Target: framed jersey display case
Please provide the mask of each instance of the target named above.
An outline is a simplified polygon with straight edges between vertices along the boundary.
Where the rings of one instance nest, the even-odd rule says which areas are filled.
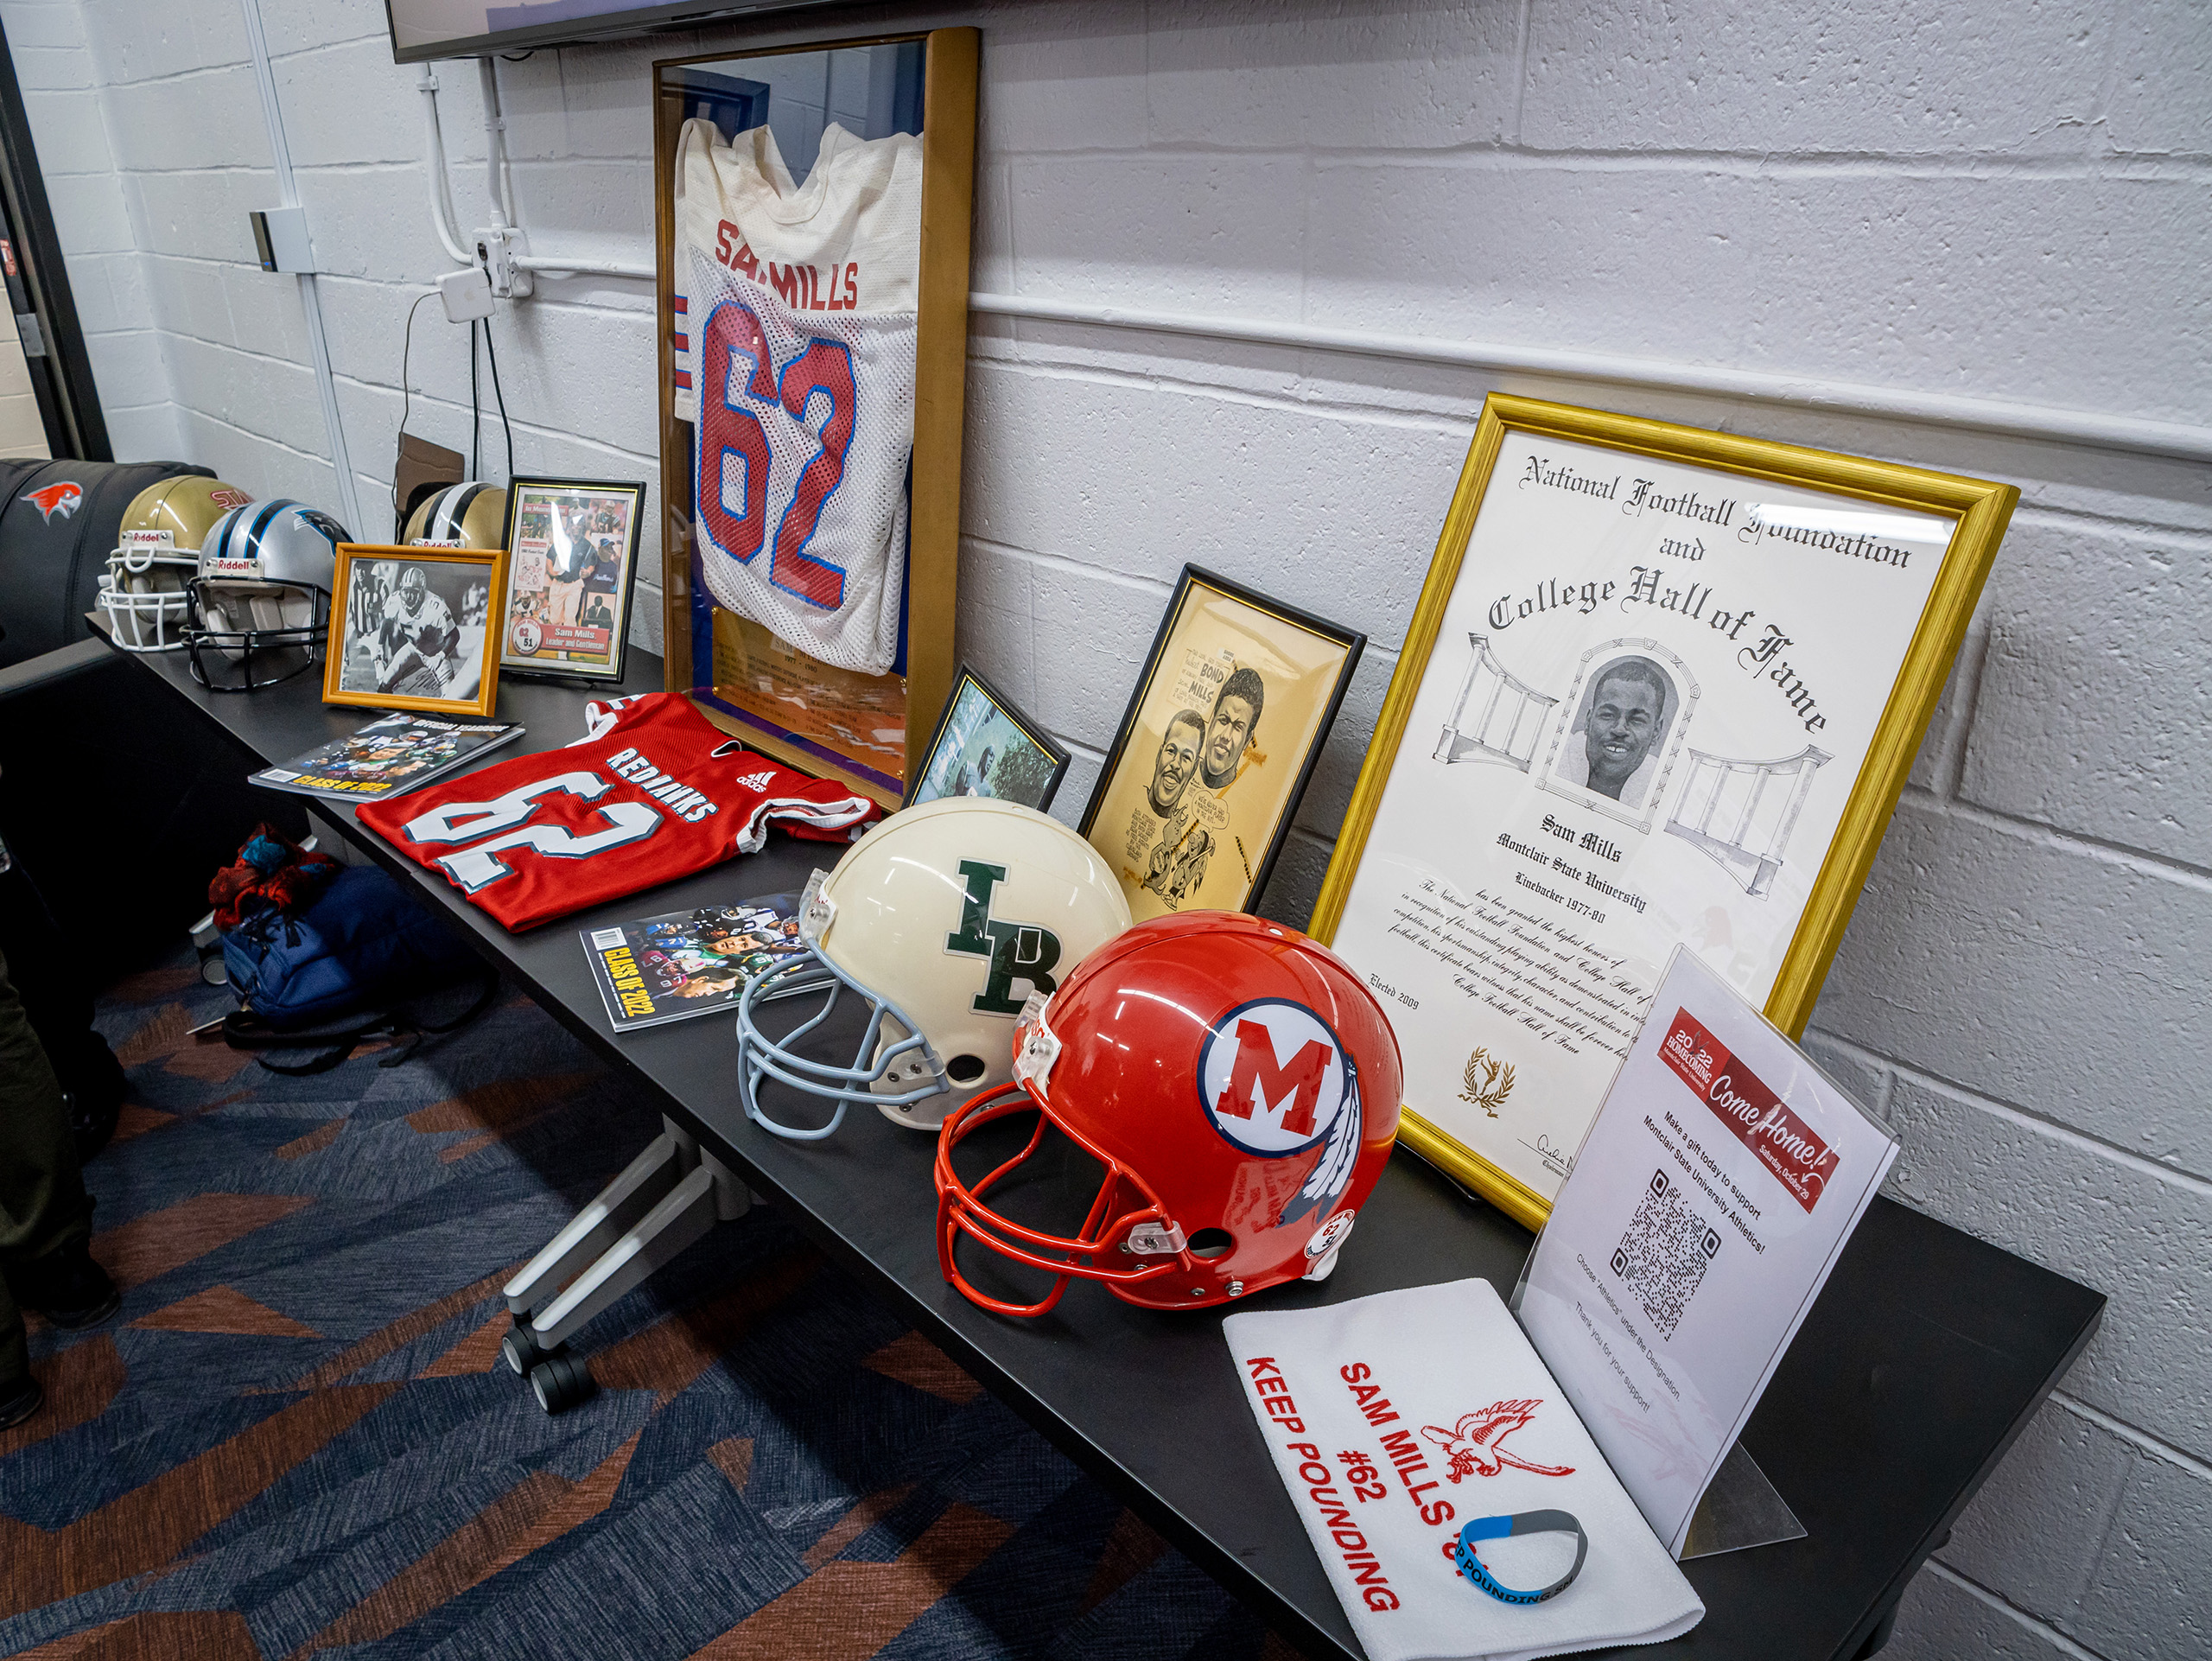
[[[1677,945],[1692,950],[1792,1039],[1802,1033],[1947,677],[2016,500],[2016,487],[1606,412],[1493,394],[1487,399],[1311,924],[1389,1004],[1406,1061],[1405,1142],[1530,1227],[1542,1223]]]
[[[920,771],[934,718],[951,690],[978,35],[956,29],[661,62],[654,67],[666,685],[690,691],[709,718],[760,750],[897,806]]]

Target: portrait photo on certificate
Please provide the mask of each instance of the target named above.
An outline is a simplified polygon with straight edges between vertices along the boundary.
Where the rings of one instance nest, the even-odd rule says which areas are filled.
[[[1249,910],[1256,904],[1364,643],[1364,638],[1193,567],[1185,566],[1079,829],[1118,875],[1135,920],[1189,909]]]
[[[1539,1221],[1643,1021],[1656,980],[1676,945],[1685,945],[1787,1031],[1801,1031],[1947,673],[2014,499],[2012,488],[1662,423],[1495,396],[1488,403],[1313,921],[1389,1007],[1405,1057],[1408,1142],[1526,1221]]]

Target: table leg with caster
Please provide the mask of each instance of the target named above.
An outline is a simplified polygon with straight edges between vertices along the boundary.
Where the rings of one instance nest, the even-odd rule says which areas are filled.
[[[585,1359],[568,1353],[567,1340],[585,1324],[721,1222],[742,1217],[752,1200],[742,1181],[666,1119],[664,1132],[506,1285],[504,1295],[515,1324],[501,1345],[508,1365],[528,1378],[542,1408],[557,1414],[588,1399],[594,1389]]]

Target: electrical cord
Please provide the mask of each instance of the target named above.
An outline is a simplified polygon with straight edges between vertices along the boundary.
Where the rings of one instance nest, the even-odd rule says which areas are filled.
[[[403,442],[406,433],[411,392],[409,377],[409,366],[411,352],[411,330],[416,314],[421,305],[435,296],[434,290],[418,297],[410,308],[404,333],[402,375],[403,411],[398,430],[398,439]],[[391,489],[391,499],[396,535],[403,529],[396,467]]]
[[[480,478],[480,409],[477,346],[479,320],[470,320],[472,443],[469,476],[473,480]]]
[[[514,465],[512,430],[504,400],[496,357],[496,352],[489,318],[483,321],[486,350],[504,434],[506,455],[506,476],[512,483]]]

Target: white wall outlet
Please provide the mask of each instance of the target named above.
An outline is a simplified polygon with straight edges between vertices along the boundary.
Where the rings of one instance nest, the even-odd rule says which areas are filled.
[[[489,280],[493,295],[501,300],[529,297],[534,288],[532,273],[514,264],[515,257],[528,254],[527,237],[519,229],[511,228],[480,229],[474,233],[474,247],[478,260]]]
[[[475,266],[445,273],[437,282],[442,301],[448,321],[456,323],[489,317],[493,310],[493,294],[484,270]]]

